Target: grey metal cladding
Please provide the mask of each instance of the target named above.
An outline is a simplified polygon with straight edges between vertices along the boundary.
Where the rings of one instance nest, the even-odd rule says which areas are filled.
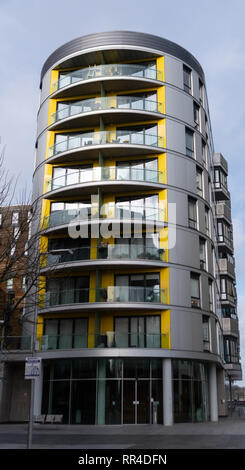
[[[112,45],[123,46],[127,45],[148,48],[175,56],[185,62],[199,74],[204,82],[205,78],[203,70],[201,66],[194,56],[185,49],[177,44],[171,41],[161,37],[145,33],[130,31],[110,31],[106,32],[94,33],[80,37],[66,43],[55,50],[48,58],[44,64],[41,73],[41,80],[49,68],[65,57],[80,51],[82,52],[90,48],[99,48]]]

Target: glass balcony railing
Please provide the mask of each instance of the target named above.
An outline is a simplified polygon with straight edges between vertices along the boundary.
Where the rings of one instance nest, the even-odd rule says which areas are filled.
[[[127,302],[140,303],[152,303],[163,304],[167,303],[167,289],[160,288],[158,284],[152,287],[131,286],[109,286],[106,288],[95,289],[91,288],[75,289],[60,291],[48,291],[40,295],[40,301],[39,308],[44,309],[61,305],[81,304],[91,302],[123,303]]]
[[[0,337],[0,352],[5,350],[12,351],[22,350],[23,351],[31,351],[33,346],[33,337],[31,336],[3,336],[5,337]]]
[[[58,155],[59,153],[68,152],[68,151],[90,146],[113,144],[111,145],[120,144],[142,145],[146,146],[163,148],[164,141],[162,136],[153,135],[153,134],[142,131],[134,132],[128,131],[128,133],[118,131],[117,133],[114,131],[100,131],[96,132],[92,132],[75,135],[58,142],[49,148],[48,153],[48,158]]]
[[[118,206],[113,203],[108,203],[101,206],[100,214],[97,207],[86,207],[78,209],[73,209],[57,211],[53,212],[49,215],[43,218],[41,228],[43,230],[62,225],[68,225],[71,223],[85,223],[87,221],[99,220],[108,218],[109,219],[114,219],[121,222],[129,220],[133,222],[135,221],[145,223],[151,223],[155,222],[164,223],[165,219],[165,211],[164,209],[148,206],[142,207],[137,205],[129,207]]]
[[[158,113],[163,113],[163,104],[159,102],[152,100],[140,97],[134,96],[109,96],[107,97],[100,97],[78,101],[68,105],[59,110],[51,115],[50,120],[50,124],[54,124],[54,123],[59,121],[79,114],[91,112],[96,111],[114,109],[127,109],[139,111],[144,111]]]
[[[154,333],[145,333],[133,332],[135,333],[112,331],[108,331],[108,332],[97,334],[92,333],[80,335],[44,335],[37,338],[40,351],[63,349],[87,348],[91,347],[98,348],[143,348],[168,348],[168,334]]]
[[[111,260],[116,259],[142,260],[147,260],[166,261],[166,253],[164,249],[150,246],[150,248],[142,244],[134,244],[130,245],[126,244],[117,244],[113,245],[108,243],[107,246],[102,246],[98,248],[97,259],[107,259]]]
[[[60,89],[75,83],[96,78],[105,77],[137,77],[161,81],[163,80],[163,75],[162,71],[146,66],[134,64],[105,64],[103,65],[92,66],[70,72],[64,75],[57,81],[52,85],[52,91],[53,93]]]
[[[70,169],[65,174],[52,179],[46,183],[46,192],[52,191],[64,187],[68,187],[75,184],[105,181],[135,181],[164,184],[164,172],[145,168],[141,168],[126,166],[120,166],[118,167],[99,167],[75,170]]]
[[[108,243],[107,245],[98,247],[96,257],[93,259],[102,260],[145,260],[166,261],[166,253],[164,249],[137,244],[133,245],[119,244],[113,245]],[[43,267],[53,266],[65,263],[75,262],[81,260],[90,260],[91,246],[69,249],[69,251],[58,254],[46,253],[42,256],[41,265]]]

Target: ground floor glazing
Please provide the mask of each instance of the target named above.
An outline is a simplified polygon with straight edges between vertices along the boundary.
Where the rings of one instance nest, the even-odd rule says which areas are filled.
[[[43,373],[42,414],[63,414],[63,423],[76,424],[138,424],[163,423],[164,389],[163,359],[133,358],[98,358],[78,358],[70,359],[44,360]],[[209,420],[208,379],[207,364],[196,361],[174,359],[172,363],[172,372],[171,376],[172,384],[172,397],[174,422],[200,422]]]

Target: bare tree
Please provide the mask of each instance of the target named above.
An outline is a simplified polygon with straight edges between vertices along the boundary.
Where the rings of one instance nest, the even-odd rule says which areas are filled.
[[[40,215],[38,211],[39,204],[33,206],[25,190],[18,199],[16,193],[17,179],[10,177],[4,166],[4,151],[1,152],[0,159],[0,314],[2,317],[3,329],[2,334],[5,339],[15,333],[15,335],[21,335],[21,322],[24,318],[23,313],[24,305],[28,303],[28,311],[33,310],[36,306],[38,299],[40,270],[45,261],[45,257],[41,253],[44,249],[42,242],[40,230],[35,231],[35,235],[31,235],[31,230],[32,224],[40,223]],[[35,322],[35,316],[27,315],[26,321],[31,322]]]

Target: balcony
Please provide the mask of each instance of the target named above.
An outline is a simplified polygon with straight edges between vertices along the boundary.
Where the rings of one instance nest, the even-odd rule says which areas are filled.
[[[32,336],[3,336],[5,337],[0,337],[0,352],[3,352],[8,351],[8,353],[14,353],[20,351],[26,352],[30,352],[33,348],[33,340]]]
[[[225,218],[230,224],[231,222],[231,209],[230,205],[225,202],[217,202],[216,205],[216,217],[220,219],[221,218]]]
[[[103,121],[106,125],[110,124],[125,123],[135,121],[143,121],[151,119],[162,119],[163,110],[163,104],[159,102],[138,96],[108,96],[76,101],[51,115],[49,129],[51,130],[68,129],[77,128],[83,126],[98,126],[100,123],[100,118],[103,113]]]
[[[228,166],[227,161],[223,156],[221,153],[214,153],[213,158],[213,166],[216,167],[221,167],[224,171],[227,175],[228,173]]]
[[[119,207],[113,203],[108,203],[102,206],[99,214],[98,207],[86,207],[78,209],[64,210],[52,212],[51,214],[43,218],[41,228],[41,230],[47,230],[50,232],[60,230],[67,230],[68,227],[75,226],[87,227],[93,224],[98,224],[108,223],[113,221],[118,225],[122,223],[130,223],[135,225],[135,230],[137,223],[140,228],[141,224],[151,226],[158,225],[163,228],[165,220],[165,210],[160,208],[148,207],[131,206],[130,208]]]
[[[240,363],[239,362],[239,357],[235,358],[230,357],[226,356],[225,360],[226,364],[225,365],[225,369],[229,377],[233,380],[242,380],[242,368]],[[231,362],[235,359],[236,359],[237,362]]]
[[[120,166],[116,167],[98,167],[76,170],[71,170],[64,175],[52,179],[46,182],[46,188],[45,199],[49,198],[53,199],[56,194],[60,197],[63,196],[77,196],[81,194],[81,192],[92,192],[100,186],[103,186],[103,192],[120,191],[128,191],[129,185],[131,189],[142,189],[157,188],[165,183],[165,174],[163,171],[159,171],[143,168],[135,168],[124,166]]]
[[[133,64],[105,64],[92,67],[88,67],[68,73],[57,81],[52,86],[52,93],[57,98],[76,96],[93,93],[99,93],[101,86],[101,80],[103,80],[104,88],[106,92],[111,90],[118,91],[125,91],[134,88],[138,90],[140,89],[144,89],[148,86],[161,86],[163,79],[163,73],[155,68],[151,68],[148,66]]]
[[[168,348],[168,340],[169,336],[168,334],[154,333],[149,334],[134,332],[136,333],[111,331],[98,334],[90,333],[82,335],[45,335],[37,338],[39,351],[61,350],[70,349],[95,348]]]
[[[222,318],[222,322],[223,334],[225,336],[230,336],[230,335],[238,337],[239,335],[238,323],[238,319],[236,318]]]
[[[214,188],[215,196],[216,200],[230,200],[230,193],[228,190],[227,186],[221,182],[215,182],[214,184]]]
[[[71,135],[62,141],[55,144],[48,149],[48,158],[47,163],[60,163],[79,160],[83,157],[86,158],[98,158],[98,152],[102,150],[104,157],[113,157],[133,155],[149,155],[163,152],[164,141],[163,137],[143,130],[137,132],[128,130],[128,132],[112,131],[106,131],[82,133],[75,136]]]
[[[224,303],[231,303],[232,305],[236,304],[237,299],[236,294],[236,290],[234,287],[234,293],[221,292],[220,297],[222,305]]]
[[[98,247],[96,251],[95,258],[90,258],[92,249],[90,246],[78,248],[69,249],[70,253],[68,252],[57,254],[45,254],[42,256],[41,265],[42,272],[51,268],[56,270],[63,270],[73,268],[81,268],[81,266],[92,267],[96,268],[101,263],[105,268],[108,260],[108,268],[114,265],[118,267],[121,265],[124,266],[132,265],[155,266],[161,266],[161,263],[166,262],[166,251],[163,249],[155,247],[147,247],[142,244],[133,245],[121,244],[112,245],[111,243],[107,245]]]
[[[219,270],[220,274],[225,275],[225,274],[230,276],[234,278],[235,278],[235,271],[234,264],[230,262],[229,262],[227,258],[220,258],[219,260],[218,258],[218,262]]]
[[[82,310],[93,310],[98,308],[107,309],[110,307],[114,309],[119,308],[121,303],[124,309],[130,309],[130,303],[133,309],[138,307],[142,310],[161,309],[163,304],[167,304],[168,297],[167,293],[167,289],[162,289],[157,285],[152,287],[146,287],[136,286],[132,287],[128,286],[109,286],[105,288],[90,288],[76,289],[61,291],[48,291],[40,295],[40,299],[39,308],[41,312],[53,310],[59,312]]]
[[[218,243],[218,245],[222,247],[223,248],[228,248],[229,251],[233,251],[234,247],[233,246],[233,239],[228,237],[224,235],[218,235],[217,239]]]

